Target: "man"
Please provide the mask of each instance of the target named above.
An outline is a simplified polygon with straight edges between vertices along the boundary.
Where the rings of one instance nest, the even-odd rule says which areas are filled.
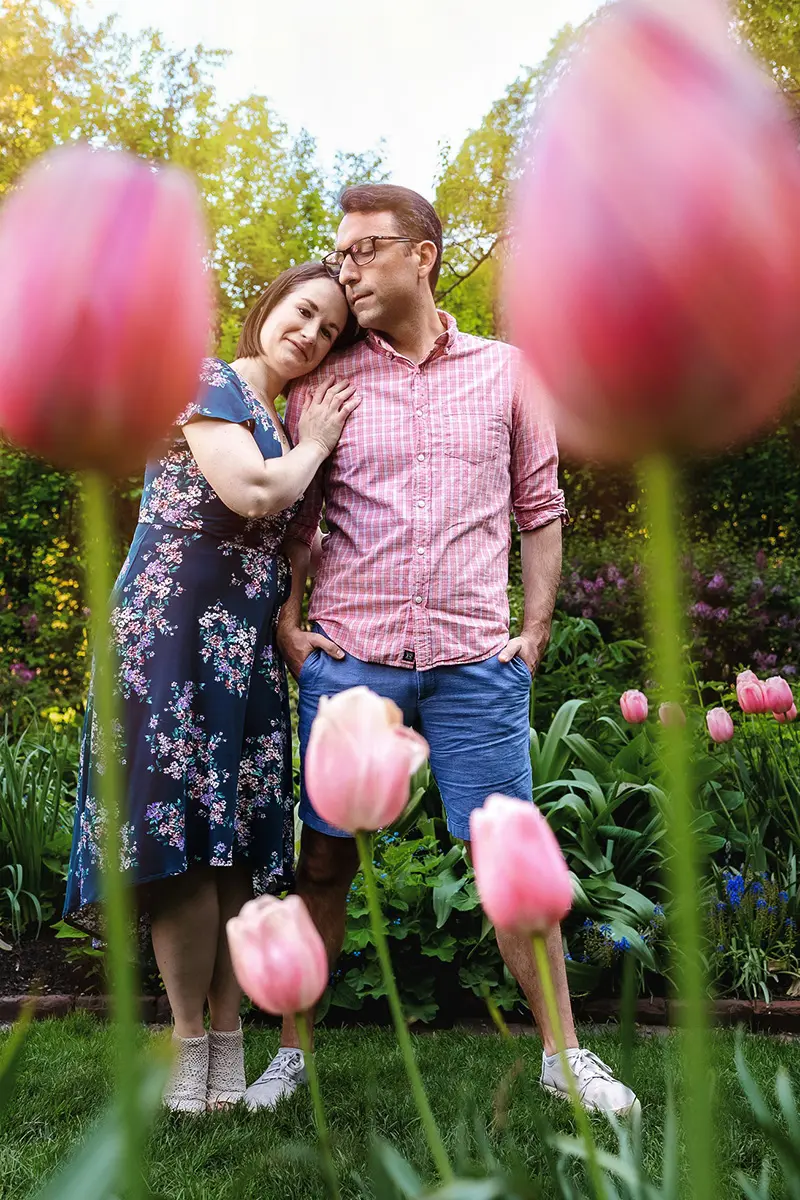
[[[348,301],[367,337],[292,389],[285,422],[293,436],[308,394],[330,373],[354,383],[362,404],[348,419],[338,446],[308,492],[290,532],[293,586],[279,623],[279,645],[300,689],[299,725],[302,760],[320,697],[362,684],[395,701],[426,738],[451,833],[469,845],[469,816],[493,791],[532,800],[528,713],[531,679],[546,647],[561,568],[561,524],[567,512],[557,482],[557,452],[553,430],[538,410],[517,352],[507,345],[461,334],[452,317],[437,310],[433,296],[442,256],[442,227],[433,207],[414,191],[389,185],[349,187],[342,196],[337,248],[323,260],[345,288]],[[296,881],[334,964],[343,943],[347,891],[359,866],[354,841],[318,817],[303,787],[300,810],[304,824]],[[625,1115],[639,1101],[592,1053],[578,1048],[571,1011],[560,930],[553,927],[546,942],[571,1067],[585,1106]],[[542,1086],[566,1097],[568,1093],[528,940],[497,930],[500,952],[529,1002],[543,1038]],[[251,1107],[270,1107],[305,1079],[295,1024],[287,1020],[278,1057],[246,1093]],[[525,600],[522,634],[509,641],[507,593],[510,509],[519,523]],[[324,502],[328,528],[311,598],[312,632],[301,629],[301,609],[309,562]]]

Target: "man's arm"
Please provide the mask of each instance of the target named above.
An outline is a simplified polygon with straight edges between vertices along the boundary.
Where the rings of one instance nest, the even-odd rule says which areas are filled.
[[[343,658],[343,653],[338,646],[322,634],[302,629],[302,607],[312,550],[304,541],[294,538],[287,538],[283,544],[283,550],[290,562],[292,575],[291,593],[280,610],[277,629],[277,638],[279,649],[289,670],[297,678],[304,662],[314,649],[321,649],[335,658]]]
[[[521,557],[524,600],[523,628],[519,637],[511,639],[500,653],[499,660],[505,662],[518,654],[534,674],[546,649],[549,640],[552,616],[561,575],[562,553],[562,528],[560,518],[533,530],[521,532]]]
[[[510,640],[499,656],[503,662],[519,654],[534,673],[548,644],[553,611],[561,574],[562,550],[562,523],[568,520],[563,494],[558,485],[558,454],[555,433],[536,380],[521,365],[512,405],[512,417],[510,471],[512,508],[520,529],[524,604],[523,628],[519,637]]]

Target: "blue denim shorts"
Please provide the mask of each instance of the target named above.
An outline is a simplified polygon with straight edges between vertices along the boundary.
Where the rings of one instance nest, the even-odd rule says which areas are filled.
[[[435,668],[421,671],[365,662],[348,654],[338,661],[317,648],[305,661],[299,675],[299,732],[301,759],[301,800],[299,814],[305,825],[331,836],[348,837],[346,833],[328,824],[316,813],[305,790],[302,767],[310,730],[321,696],[330,696],[360,684],[395,702],[402,711],[405,723],[419,730],[429,743],[431,768],[441,794],[450,833],[457,838],[469,840],[469,816],[493,791],[528,800],[532,799],[529,729],[530,670],[518,656],[503,664],[496,655],[480,662]]]

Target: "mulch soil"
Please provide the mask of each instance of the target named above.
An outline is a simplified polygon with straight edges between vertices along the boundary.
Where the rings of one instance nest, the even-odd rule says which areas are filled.
[[[9,951],[0,950],[0,996],[14,996],[35,993],[45,995],[55,994],[84,995],[97,994],[103,991],[103,970],[92,969],[95,963],[102,967],[101,959],[71,962],[66,959],[67,949],[75,944],[55,937],[50,930],[43,929],[38,939],[24,940]]]

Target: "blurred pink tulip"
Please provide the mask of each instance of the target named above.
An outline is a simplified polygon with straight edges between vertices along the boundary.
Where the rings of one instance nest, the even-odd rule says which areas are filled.
[[[327,986],[329,970],[325,946],[300,896],[292,895],[281,901],[272,896],[263,895],[246,903],[238,915],[227,922],[226,930],[234,972],[242,989],[258,1007],[274,1015],[303,1012],[317,1003]]]
[[[624,692],[620,697],[619,703],[623,718],[629,723],[634,724],[643,723],[648,717],[648,701],[645,694],[638,690],[632,689]]]
[[[706,722],[709,734],[715,743],[724,743],[730,741],[734,735],[734,724],[732,718],[723,707],[717,707],[708,711],[706,715]]]
[[[796,706],[793,702],[791,706],[786,712],[774,712],[773,715],[776,721],[780,723],[793,722],[797,717],[797,710]]]
[[[572,906],[572,887],[567,866],[555,836],[541,812],[532,803],[495,794],[489,796],[482,808],[472,812],[470,820],[470,839],[477,887],[482,905],[489,919],[499,928],[522,934],[544,933],[566,916]]]
[[[210,295],[204,267],[205,237],[196,191],[188,176],[173,167],[158,169],[132,155],[76,145],[54,151],[35,164],[0,208],[0,403],[0,427],[11,441],[66,468],[97,468],[116,475],[141,468],[150,449],[194,395],[210,329]]]
[[[601,10],[540,116],[527,150],[531,163],[518,186],[511,223],[517,241],[506,272],[506,300],[512,333],[551,397],[561,445],[581,456],[624,462],[656,450],[706,450],[739,441],[775,417],[796,379],[800,357],[800,169],[795,130],[773,84],[729,34],[722,0],[622,0]]]
[[[400,816],[408,801],[411,775],[428,757],[428,744],[420,735],[402,724],[402,712],[392,701],[380,697],[365,687],[356,687],[342,692],[331,698],[323,696],[311,730],[304,765],[305,785],[315,809],[323,819],[340,829],[353,833],[360,830],[375,830],[391,823]]]
[[[684,726],[686,723],[686,717],[681,705],[675,702],[666,702],[661,704],[658,711],[659,720],[663,726]]]
[[[774,676],[767,679],[763,685],[763,690],[767,709],[775,713],[788,712],[794,702],[792,691],[786,680],[780,676]]]
[[[737,699],[742,710],[746,714],[762,714],[768,711],[764,689],[764,685],[756,678],[742,678],[740,675],[737,679],[736,691]]]
[[[757,675],[751,670],[748,669],[737,674],[736,680],[737,688],[740,683],[758,683],[760,682]]]

